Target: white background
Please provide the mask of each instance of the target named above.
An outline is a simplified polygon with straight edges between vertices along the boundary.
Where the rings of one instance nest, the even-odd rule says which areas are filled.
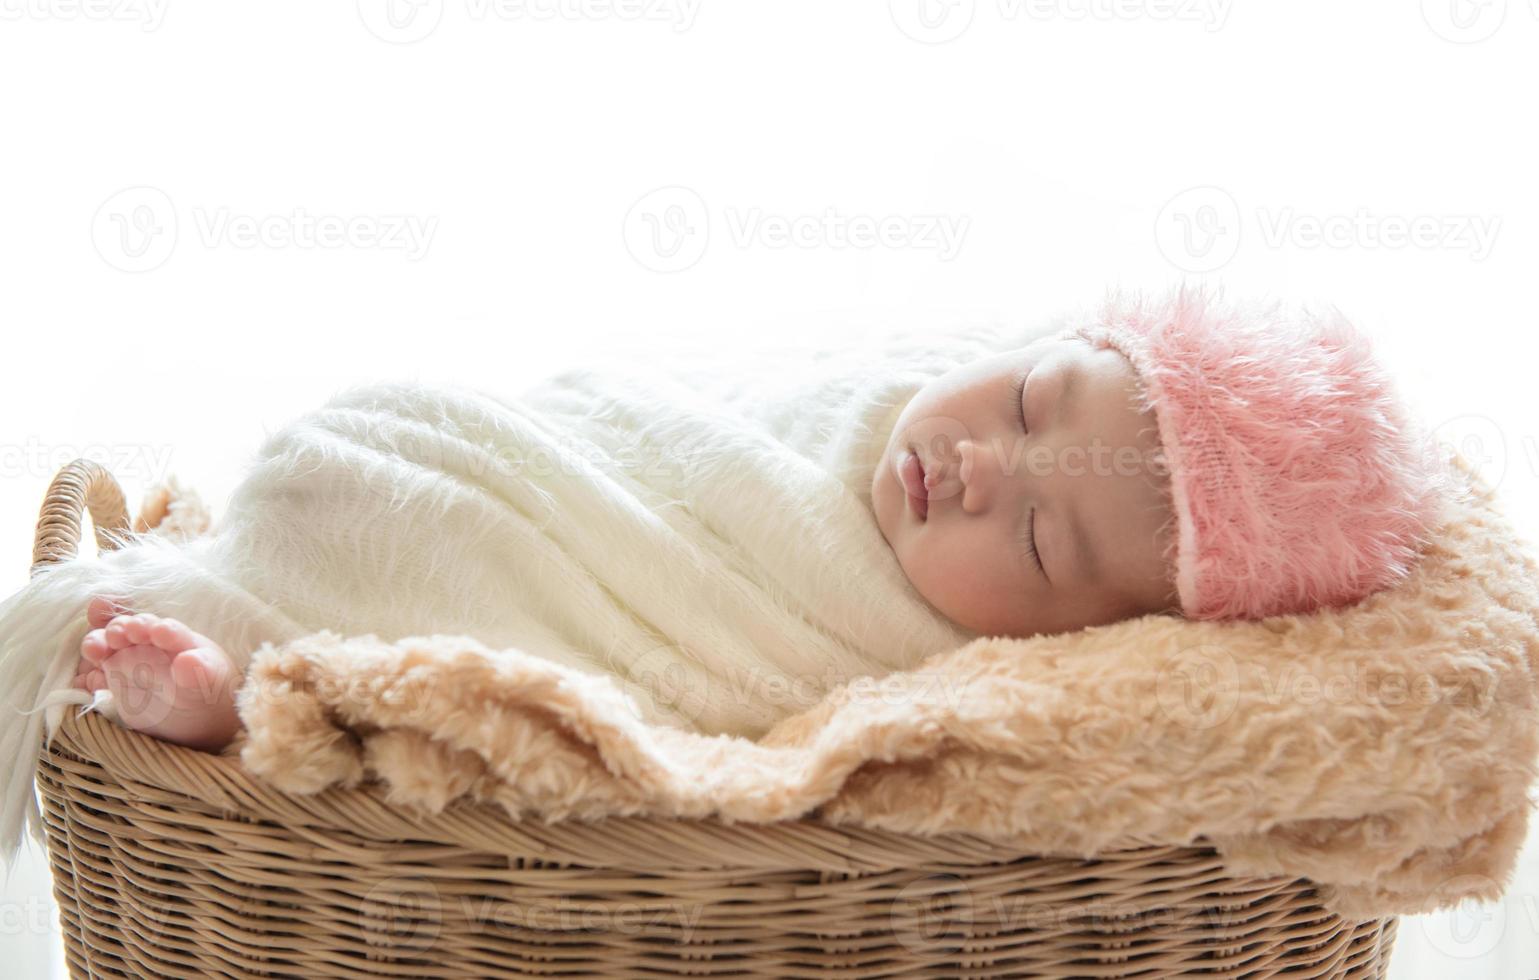
[[[1539,525],[1539,451],[1533,407],[1536,318],[1528,289],[1539,263],[1539,198],[1531,94],[1538,89],[1539,1],[1019,0],[727,3],[693,0],[555,0],[203,4],[153,0],[0,0],[0,293],[9,377],[0,390],[0,555],[9,555],[7,591],[23,583],[35,510],[54,468],[78,454],[104,458],[136,498],[148,482],[175,471],[218,507],[262,433],[349,383],[391,375],[515,385],[584,358],[699,343],[726,347],[772,342],[785,331],[867,331],[915,321],[941,328],[967,318],[1036,318],[1096,301],[1108,286],[1162,287],[1183,278],[1220,280],[1237,293],[1335,303],[1374,334],[1416,405],[1479,458],[1532,540]],[[1403,921],[1392,976],[1530,978],[1539,974],[1539,847],[1532,846],[1504,904]],[[0,917],[0,959],[8,976],[46,976],[59,944],[42,864],[35,860],[7,885]]]

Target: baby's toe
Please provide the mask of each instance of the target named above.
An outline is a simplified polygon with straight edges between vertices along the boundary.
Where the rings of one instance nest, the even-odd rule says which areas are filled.
[[[82,641],[81,654],[84,661],[89,665],[99,665],[113,652],[107,641],[104,628],[91,629]]]
[[[104,628],[115,616],[130,613],[126,600],[110,596],[96,596],[88,604],[88,622],[91,628],[95,629]]]
[[[126,631],[130,615],[121,615],[111,619],[103,629],[103,636],[110,650],[116,651],[134,645],[129,639]]]
[[[150,640],[150,628],[160,621],[160,617],[147,613],[120,615],[111,620],[105,628],[105,634],[109,647],[116,650],[128,647],[148,644]]]
[[[93,693],[106,687],[106,681],[104,671],[98,667],[94,667],[80,671],[74,679],[73,686],[78,689]]]
[[[171,653],[178,653],[197,647],[209,645],[209,641],[176,619],[162,618],[148,628],[148,640],[156,646]]]

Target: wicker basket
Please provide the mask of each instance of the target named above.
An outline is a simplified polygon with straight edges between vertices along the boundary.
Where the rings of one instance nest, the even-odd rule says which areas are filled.
[[[69,718],[40,756],[37,773],[68,963],[74,977],[733,976],[812,977],[1384,977],[1395,932],[1394,918],[1352,923],[1322,909],[1309,881],[1232,877],[1211,848],[1153,846],[1104,854],[1093,860],[1025,855],[971,836],[916,837],[803,820],[769,825],[646,819],[545,823],[516,821],[492,806],[457,806],[430,818],[399,812],[373,788],[289,797],[247,776],[236,759],[191,751],[129,732],[93,713]],[[38,532],[34,567],[74,556],[83,508],[90,508],[101,546],[113,548],[128,525],[121,491],[106,471],[79,460],[60,473],[49,490]]]

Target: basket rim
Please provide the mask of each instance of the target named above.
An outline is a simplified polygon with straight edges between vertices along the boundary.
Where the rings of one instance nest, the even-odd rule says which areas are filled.
[[[390,801],[388,785],[375,781],[302,795],[281,791],[251,774],[239,760],[238,743],[221,755],[198,751],[133,731],[94,711],[67,711],[51,740],[46,737],[38,763],[67,771],[83,763],[96,767],[125,790],[136,805],[151,802],[177,809],[196,808],[210,816],[355,835],[361,847],[384,841],[417,840],[555,862],[593,864],[599,860],[641,870],[721,868],[815,870],[850,873],[895,869],[919,862],[967,865],[1007,862],[1029,857],[1070,866],[1113,863],[1182,865],[1186,873],[1209,871],[1216,877],[1256,882],[1274,878],[1230,874],[1217,850],[1201,840],[1185,845],[1143,841],[1095,854],[1047,854],[970,834],[919,835],[854,824],[837,824],[815,815],[770,823],[733,822],[716,817],[690,818],[647,816],[516,818],[496,802],[460,799],[436,814]]]

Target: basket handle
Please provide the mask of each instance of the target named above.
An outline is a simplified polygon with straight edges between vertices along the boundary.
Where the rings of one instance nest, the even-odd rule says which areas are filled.
[[[31,575],[49,565],[69,560],[76,556],[81,533],[81,517],[89,509],[99,551],[116,550],[132,535],[125,498],[121,487],[108,470],[93,461],[83,458],[75,460],[63,467],[53,479],[47,491],[36,527]]]

